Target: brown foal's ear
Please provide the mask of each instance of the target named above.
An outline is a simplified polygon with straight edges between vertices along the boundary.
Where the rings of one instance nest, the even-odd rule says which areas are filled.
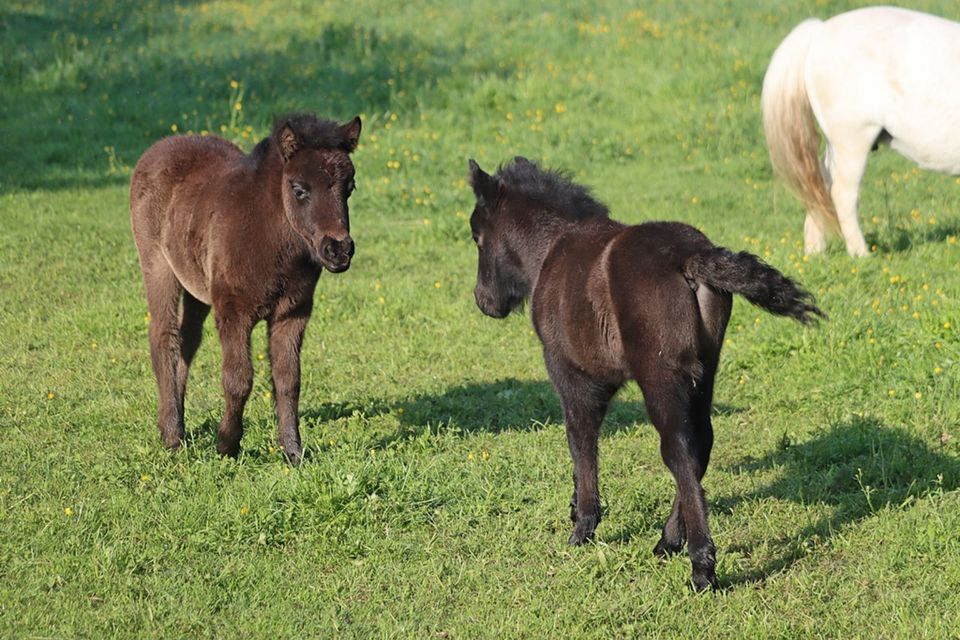
[[[347,142],[348,146],[348,152],[352,152],[356,149],[360,135],[361,129],[361,120],[358,115],[349,122],[341,126],[340,130]]]
[[[489,202],[496,202],[499,194],[499,183],[497,179],[491,176],[481,169],[474,159],[469,159],[470,181],[478,201]]]
[[[289,122],[286,122],[280,130],[277,137],[277,141],[281,155],[285,161],[289,160],[295,152],[299,150],[302,146],[296,133],[291,127]]]

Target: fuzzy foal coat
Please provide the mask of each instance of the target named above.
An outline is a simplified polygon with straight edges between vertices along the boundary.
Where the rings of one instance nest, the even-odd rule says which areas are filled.
[[[348,269],[353,252],[347,208],[354,172],[348,154],[355,148],[360,131],[359,118],[342,126],[306,114],[280,119],[274,132],[247,155],[229,141],[213,137],[177,136],[157,142],[142,155],[132,175],[130,195],[131,221],[145,283],[150,317],[149,332],[152,362],[159,392],[158,423],[165,446],[176,450],[184,437],[184,399],[188,369],[200,343],[203,323],[212,306],[222,347],[225,409],[217,437],[217,450],[224,454],[237,455],[242,434],[242,413],[252,386],[253,371],[250,359],[250,334],[255,323],[266,319],[278,423],[278,441],[291,462],[298,463],[302,452],[297,417],[300,387],[300,347],[313,302],[314,289],[323,266],[334,273]]]
[[[479,253],[476,301],[482,312],[501,319],[531,297],[533,324],[542,343],[546,367],[563,405],[568,441],[574,465],[570,544],[580,544],[592,537],[601,517],[597,465],[600,427],[612,396],[631,378],[641,386],[649,416],[660,436],[662,458],[674,476],[678,490],[655,554],[678,553],[687,542],[697,589],[716,586],[714,545],[708,528],[706,504],[700,481],[708,465],[713,439],[710,414],[715,374],[735,292],[770,312],[807,322],[822,313],[811,302],[811,297],[782,274],[748,253],[735,254],[710,242],[702,233],[685,224],[661,222],[630,226],[608,219],[606,208],[561,174],[545,171],[522,157],[490,177],[471,160],[471,181],[478,200],[470,222]]]

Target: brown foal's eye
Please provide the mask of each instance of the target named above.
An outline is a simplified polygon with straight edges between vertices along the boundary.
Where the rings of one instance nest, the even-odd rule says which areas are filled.
[[[354,179],[351,179],[347,185],[346,192],[348,196],[354,192],[356,188],[356,184]]]
[[[299,200],[305,200],[309,196],[309,192],[304,186],[299,183],[291,183],[291,187],[295,197]]]

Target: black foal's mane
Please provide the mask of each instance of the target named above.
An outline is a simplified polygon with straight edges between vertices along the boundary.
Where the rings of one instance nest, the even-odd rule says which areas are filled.
[[[514,159],[513,163],[499,168],[496,176],[508,191],[512,191],[537,201],[556,211],[564,217],[575,221],[597,216],[607,217],[609,212],[608,208],[592,196],[588,188],[573,182],[568,173],[560,170],[547,170],[541,168],[531,161],[518,156]]]

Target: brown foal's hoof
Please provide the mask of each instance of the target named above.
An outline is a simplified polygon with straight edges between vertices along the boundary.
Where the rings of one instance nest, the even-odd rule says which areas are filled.
[[[185,433],[184,429],[175,427],[168,429],[166,429],[161,426],[160,431],[161,438],[165,447],[171,451],[175,451],[179,450],[185,438]]]
[[[228,457],[235,458],[238,456],[240,449],[240,445],[239,440],[229,440],[218,437],[216,444],[216,449],[219,454]]]
[[[281,446],[286,461],[292,466],[298,466],[302,461],[303,456],[302,452],[302,448],[298,446],[294,448],[292,447],[289,448]]]

